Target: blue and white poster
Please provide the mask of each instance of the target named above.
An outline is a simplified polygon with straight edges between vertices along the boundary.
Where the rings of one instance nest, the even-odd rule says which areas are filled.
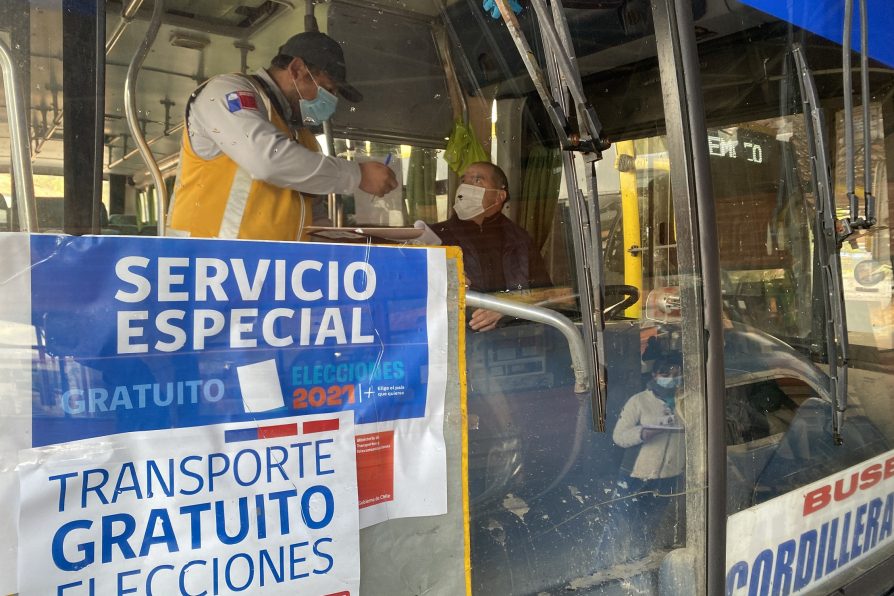
[[[341,593],[358,594],[360,579],[357,515],[345,514],[357,510],[356,475],[352,416],[346,413],[289,418],[265,425],[239,423],[210,425],[199,434],[190,429],[137,432],[69,443],[64,450],[33,449],[21,452],[21,537],[19,564],[19,594],[71,596],[109,594],[324,594]]]
[[[5,330],[0,338],[0,389],[11,393],[0,412],[9,431],[0,440],[0,499],[20,503],[21,517],[0,519],[0,529],[20,536],[8,554],[36,553],[23,541],[38,520],[61,514],[59,495],[31,491],[46,480],[40,461],[70,462],[71,486],[102,505],[101,491],[91,492],[101,472],[84,477],[85,470],[105,466],[110,484],[124,464],[160,471],[153,499],[127,498],[111,515],[132,515],[135,524],[105,528],[113,534],[112,546],[103,542],[102,510],[83,515],[99,525],[80,534],[101,531],[92,547],[114,559],[119,554],[172,550],[165,519],[147,521],[155,506],[168,461],[176,470],[185,445],[203,445],[195,457],[232,453],[237,435],[285,448],[298,441],[264,431],[316,419],[342,420],[337,441],[352,443],[354,473],[345,473],[345,458],[339,459],[338,487],[326,479],[328,490],[352,493],[356,501],[336,500],[336,516],[353,516],[354,529],[395,518],[446,513],[446,457],[443,434],[444,401],[447,373],[446,259],[444,249],[131,237],[76,237],[10,234],[0,240],[7,259],[0,264],[0,319]],[[253,519],[261,514],[253,492],[236,481],[220,494],[236,529],[243,502]],[[255,541],[220,550],[221,561],[249,549],[267,548]],[[0,577],[15,577],[15,564],[0,556]],[[91,453],[93,457],[70,460],[65,452]],[[0,579],[3,594],[22,590]],[[247,566],[232,581],[248,581]],[[136,478],[122,481],[136,495]],[[45,551],[41,562],[52,565],[52,552]],[[134,540],[113,537],[132,530]],[[134,562],[125,556],[120,572]],[[206,505],[219,497],[203,494]],[[274,581],[270,594],[284,585]],[[265,592],[253,584],[251,593]]]

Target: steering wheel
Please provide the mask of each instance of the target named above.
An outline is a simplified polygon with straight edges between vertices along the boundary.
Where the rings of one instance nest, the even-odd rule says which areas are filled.
[[[605,286],[605,303],[609,305],[604,307],[603,312],[606,319],[612,318],[620,312],[638,302],[640,296],[638,288],[634,286],[622,284],[614,284]],[[536,306],[551,308],[558,302],[564,302],[572,298],[576,299],[579,295],[575,293],[563,296],[559,298],[549,299],[536,303]],[[618,302],[613,302],[611,298],[620,296],[623,298]],[[559,309],[560,312],[569,312],[568,308]],[[579,311],[574,312],[579,316]]]
[[[605,303],[610,305],[604,307],[603,313],[606,319],[613,318],[613,316],[638,302],[640,297],[639,290],[634,286],[622,284],[605,285]],[[621,301],[613,303],[610,297],[616,297],[621,295]]]

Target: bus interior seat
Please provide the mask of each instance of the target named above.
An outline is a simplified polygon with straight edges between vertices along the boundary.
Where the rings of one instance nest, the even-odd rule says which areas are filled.
[[[113,214],[109,216],[109,227],[113,228],[117,228],[121,226],[137,226],[137,219],[135,215],[131,214]]]
[[[783,392],[774,381],[728,388],[725,405],[727,454],[730,489],[728,496],[729,511],[737,511],[762,500],[763,484],[761,478],[768,466],[777,454],[783,445],[786,433],[791,426],[798,408],[797,404]]]
[[[99,204],[100,208],[99,215],[99,220],[100,228],[109,228],[109,215],[107,210],[105,204],[100,202]]]
[[[120,225],[113,225],[112,228],[118,230],[118,233],[122,235],[130,235],[135,236],[140,234],[140,230],[138,226],[132,225],[118,224]]]

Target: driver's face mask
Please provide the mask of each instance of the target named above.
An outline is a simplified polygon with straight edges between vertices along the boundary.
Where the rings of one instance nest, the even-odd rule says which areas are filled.
[[[460,184],[457,189],[453,208],[460,220],[470,220],[484,212],[483,202],[486,189],[476,186],[468,184]]]
[[[489,189],[471,184],[463,183],[458,186],[455,197],[454,208],[458,218],[462,220],[470,220],[485,212],[487,208],[484,204],[485,193],[489,190],[499,190],[497,189]]]

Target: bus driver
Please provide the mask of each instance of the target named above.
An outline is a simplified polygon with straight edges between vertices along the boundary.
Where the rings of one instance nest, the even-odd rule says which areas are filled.
[[[288,241],[302,238],[304,227],[312,222],[309,200],[300,194],[352,193],[358,188],[379,197],[398,187],[395,175],[389,167],[377,162],[358,163],[322,155],[314,135],[305,126],[318,126],[331,117],[336,108],[337,94],[354,103],[363,96],[347,82],[343,52],[338,42],[320,32],[304,32],[287,39],[268,69],[259,69],[254,75],[230,74],[214,76],[195,90],[188,101],[180,157],[180,166],[168,218],[168,235],[214,238],[238,238]]]
[[[431,229],[445,245],[460,246],[463,252],[464,266],[470,289],[481,292],[504,292],[551,286],[551,281],[541,254],[527,231],[502,214],[503,205],[509,200],[508,179],[500,167],[489,162],[476,162],[469,165],[461,176],[461,183],[457,189],[453,215],[448,220],[434,224]],[[500,313],[476,308],[469,318],[469,327],[476,331],[488,331],[496,328],[502,317]]]

